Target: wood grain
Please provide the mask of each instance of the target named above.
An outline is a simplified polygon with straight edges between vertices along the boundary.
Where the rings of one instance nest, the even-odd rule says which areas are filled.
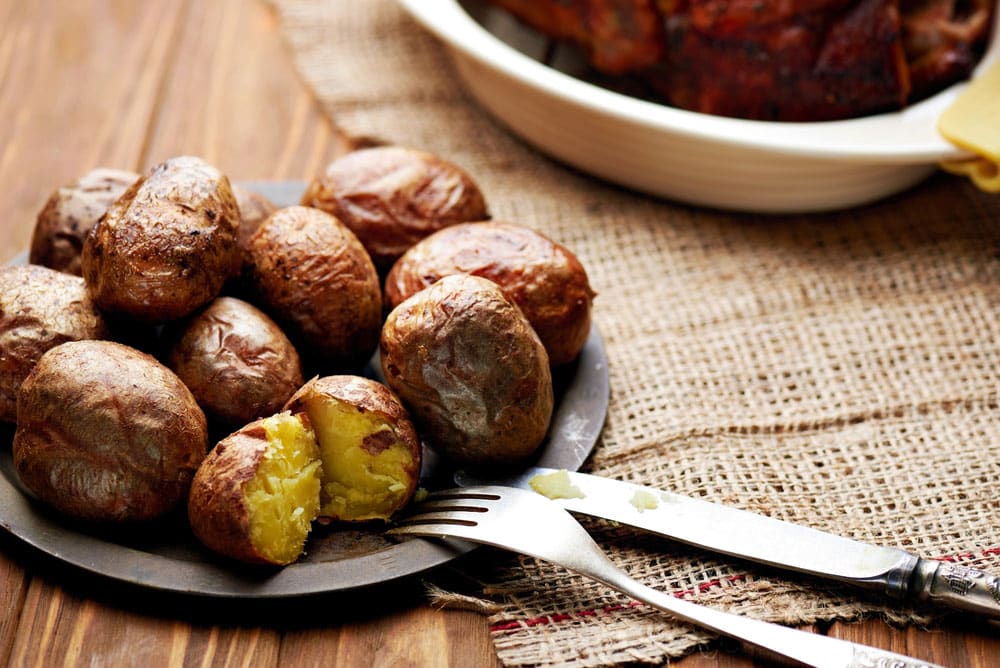
[[[243,0],[89,0],[76,2],[0,0],[0,185],[0,260],[7,260],[27,245],[37,212],[53,188],[98,165],[144,170],[172,155],[197,154],[216,164],[234,179],[309,178],[350,144],[333,128],[299,78],[281,41],[276,17],[265,5]],[[333,597],[291,603],[289,614],[222,603],[167,602],[133,591],[113,592],[98,583],[82,586],[79,573],[45,567],[28,550],[0,543],[0,665],[191,666],[379,665],[420,666],[496,666],[485,618],[472,612],[432,610],[416,595],[393,600],[381,592],[356,609]],[[1000,643],[993,628],[950,628],[941,632],[891,628],[877,620],[859,624],[833,624],[828,634],[920,656],[946,665],[982,668],[1000,663]],[[688,668],[758,666],[726,645],[676,662]]]

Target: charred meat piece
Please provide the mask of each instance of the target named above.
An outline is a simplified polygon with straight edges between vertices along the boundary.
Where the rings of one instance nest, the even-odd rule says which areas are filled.
[[[996,0],[492,0],[546,35],[581,46],[596,71],[640,79],[660,98],[675,106],[711,114],[766,120],[795,121],[831,120],[898,109],[967,76],[984,50]]]
[[[968,76],[984,49],[989,35],[995,4],[995,0],[901,0],[903,41],[909,65],[914,99],[922,98],[945,86]]]
[[[846,8],[844,2],[816,3],[812,12],[797,14],[773,9],[755,18],[752,13],[753,0],[722,2],[715,0],[692,0],[687,14],[670,17],[671,56],[650,73],[650,85],[672,105],[707,113],[747,118],[789,121],[824,120],[895,108],[904,104],[909,92],[909,81],[901,47],[899,17],[893,0],[862,0]]]
[[[493,0],[494,4],[501,6],[538,31],[554,38],[571,42],[582,48],[595,68],[605,73],[621,74],[650,66],[660,61],[665,55],[662,18],[653,0]]]

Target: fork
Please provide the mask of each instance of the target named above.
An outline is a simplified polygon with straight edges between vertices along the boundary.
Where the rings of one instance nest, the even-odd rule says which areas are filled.
[[[819,668],[941,668],[932,664],[884,650],[724,612],[682,600],[636,581],[615,566],[582,526],[564,509],[534,492],[501,486],[476,486],[433,492],[390,530],[390,534],[462,539],[518,552],[557,564],[597,581],[686,622],[738,640],[770,658],[780,658]]]

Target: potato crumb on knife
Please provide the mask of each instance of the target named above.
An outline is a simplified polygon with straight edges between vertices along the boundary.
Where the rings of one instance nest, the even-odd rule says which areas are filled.
[[[529,481],[531,488],[538,493],[551,499],[557,499],[584,498],[585,496],[580,489],[573,485],[566,470],[560,470],[552,473],[535,475]]]

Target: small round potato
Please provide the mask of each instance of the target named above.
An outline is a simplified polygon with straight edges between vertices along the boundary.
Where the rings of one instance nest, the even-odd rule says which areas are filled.
[[[90,230],[108,209],[141,175],[134,172],[103,168],[97,168],[85,174],[76,181],[60,187],[52,194],[38,215],[30,245],[29,260],[32,264],[37,264],[70,274],[81,275],[81,255],[84,242]]]
[[[255,421],[219,442],[207,456],[194,477],[188,501],[188,517],[193,533],[208,547],[224,555],[247,562],[278,565],[294,562],[301,554],[319,508],[321,464],[313,430],[305,417],[282,413]]]
[[[312,379],[288,401],[286,409],[307,414],[316,432],[323,464],[323,480],[320,516],[341,521],[386,520],[409,501],[415,492],[420,475],[422,450],[415,428],[402,404],[389,388],[373,380],[357,376],[340,375]]]
[[[454,275],[445,277],[401,303],[388,316],[381,336],[381,364],[387,383],[403,400],[431,446],[441,455],[457,463],[474,465],[515,463],[530,456],[544,440],[551,418],[553,407],[553,389],[548,357],[540,340],[517,306],[492,281],[468,275]]]
[[[206,418],[193,397],[177,376],[149,355],[110,341],[80,341],[61,344],[44,354],[21,387],[18,398],[18,423],[13,442],[13,460],[19,480],[43,502],[70,516],[90,521],[114,523],[148,520],[162,515],[182,501],[207,449]]]
[[[237,242],[241,252],[245,253],[251,237],[265,220],[279,208],[263,195],[236,184],[232,184],[231,187],[237,203],[240,215],[240,223],[237,236]]]
[[[306,361],[324,370],[339,371],[360,368],[376,349],[381,321],[381,292],[378,276],[369,256],[355,235],[335,217],[317,209],[294,206],[280,210],[268,218],[251,239],[249,249],[249,287],[254,300],[280,324]]]
[[[377,268],[384,272],[408,248],[426,235],[451,224],[489,219],[489,215],[483,195],[476,184],[462,169],[436,155],[403,147],[385,146],[358,150],[347,154],[330,163],[324,173],[312,181],[303,196],[301,204],[328,211],[353,230],[370,254]]]
[[[405,299],[447,275],[464,273],[480,276],[498,284],[504,292],[522,311],[544,344],[552,366],[566,364],[576,358],[586,341],[590,331],[592,302],[594,295],[583,266],[571,251],[531,228],[507,222],[485,222],[473,224],[460,224],[443,229],[417,243],[403,255],[388,274],[385,286],[385,300],[388,308],[393,308]]]
[[[89,297],[82,278],[37,265],[13,265],[0,268],[0,420],[11,422],[16,420],[17,393],[22,383],[42,355],[50,349],[68,341],[110,338],[112,329]]]
[[[230,297],[219,297],[198,313],[187,320],[164,329],[165,362],[190,389],[212,425],[231,429],[248,423],[255,419],[277,413],[288,399],[304,383],[298,353],[282,330],[263,312],[246,302]]]
[[[211,165],[197,157],[179,157],[168,160],[131,186],[91,230],[84,245],[82,260],[82,273],[94,302],[106,312],[149,323],[163,323],[184,317],[217,296],[226,281],[238,269],[240,258],[236,238],[239,221],[239,212],[227,178]]]

